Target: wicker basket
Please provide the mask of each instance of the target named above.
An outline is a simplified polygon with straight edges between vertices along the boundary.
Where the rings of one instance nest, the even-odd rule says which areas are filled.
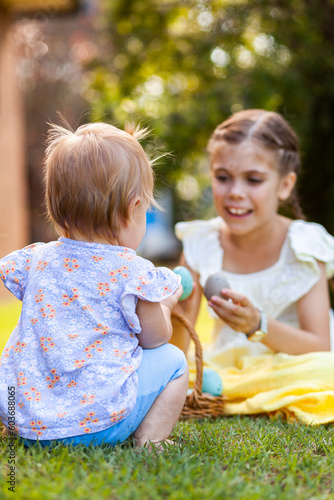
[[[189,320],[179,313],[173,313],[173,317],[185,327],[195,345],[196,378],[194,384],[194,388],[191,394],[187,395],[185,403],[180,416],[180,419],[198,418],[197,419],[210,417],[215,418],[223,416],[226,397],[222,396],[214,396],[207,394],[203,395],[202,392],[203,362],[202,349],[201,344],[195,330],[194,329]]]

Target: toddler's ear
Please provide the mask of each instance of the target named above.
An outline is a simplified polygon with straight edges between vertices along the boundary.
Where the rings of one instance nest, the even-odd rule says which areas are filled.
[[[290,172],[284,176],[280,181],[280,185],[278,193],[278,196],[279,200],[283,201],[288,199],[295,185],[297,178],[297,176],[295,172]]]
[[[133,219],[136,211],[139,207],[141,203],[141,198],[138,196],[137,196],[133,198],[132,199],[129,204],[128,210],[129,218],[128,222],[126,225]]]

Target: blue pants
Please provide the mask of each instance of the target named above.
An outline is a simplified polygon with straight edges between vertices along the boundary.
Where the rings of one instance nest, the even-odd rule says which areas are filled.
[[[169,382],[181,376],[186,371],[187,363],[184,353],[172,344],[166,344],[155,349],[144,349],[142,361],[138,370],[138,389],[135,406],[129,416],[117,424],[102,431],[54,440],[38,440],[42,446],[47,446],[55,442],[60,442],[75,445],[81,444],[88,445],[91,443],[96,446],[105,443],[113,445],[124,441],[137,429],[158,396],[165,388]],[[38,441],[31,439],[23,439],[24,444],[31,446]]]

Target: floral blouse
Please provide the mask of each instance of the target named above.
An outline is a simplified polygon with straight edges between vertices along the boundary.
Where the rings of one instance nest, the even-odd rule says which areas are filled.
[[[14,252],[0,260],[0,277],[6,286],[22,303],[22,311],[17,325],[10,337],[0,359],[0,418],[6,426],[9,417],[8,400],[9,388],[15,387],[15,424],[21,437],[36,439],[54,439],[100,431],[112,426],[129,415],[135,403],[137,391],[137,371],[143,354],[136,335],[142,332],[136,310],[138,298],[156,303],[173,294],[179,286],[180,278],[167,268],[155,268],[152,263],[136,255],[135,251],[125,247],[77,241],[62,237],[57,241],[35,244]]]

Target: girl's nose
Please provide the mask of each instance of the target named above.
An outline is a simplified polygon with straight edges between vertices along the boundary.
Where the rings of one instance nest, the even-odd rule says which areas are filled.
[[[234,199],[240,199],[245,197],[245,194],[243,186],[241,181],[237,179],[236,179],[231,182],[229,191],[228,193],[229,197],[233,198]]]

